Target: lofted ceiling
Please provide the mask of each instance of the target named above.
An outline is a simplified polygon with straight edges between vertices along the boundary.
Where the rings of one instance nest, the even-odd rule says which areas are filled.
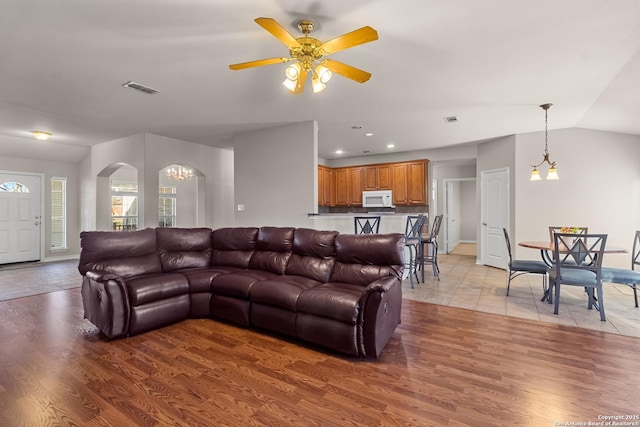
[[[319,123],[319,156],[328,159],[441,147],[544,129],[544,112],[537,106],[551,101],[554,105],[549,112],[549,129],[577,127],[640,135],[640,0],[399,0],[310,0],[0,0],[0,156],[31,157],[74,160],[82,157],[90,145],[144,132],[225,148],[231,147],[234,134],[314,119]],[[379,40],[336,53],[330,57],[372,73],[371,79],[363,85],[335,74],[325,91],[314,95],[308,85],[301,95],[292,95],[282,86],[285,64],[231,71],[228,64],[288,55],[287,47],[253,21],[258,17],[273,17],[298,38],[297,22],[308,17],[317,23],[312,36],[324,41],[369,24],[378,31]],[[147,95],[121,86],[131,80],[159,90],[159,94]],[[52,132],[54,136],[46,143],[35,141],[28,131],[36,129]],[[444,122],[449,115],[458,117],[455,123]]]

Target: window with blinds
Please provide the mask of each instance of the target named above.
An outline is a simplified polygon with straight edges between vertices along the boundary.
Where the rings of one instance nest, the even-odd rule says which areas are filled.
[[[63,177],[51,177],[51,225],[50,229],[51,233],[50,237],[52,250],[58,250],[67,249],[66,215],[66,187],[67,179]]]

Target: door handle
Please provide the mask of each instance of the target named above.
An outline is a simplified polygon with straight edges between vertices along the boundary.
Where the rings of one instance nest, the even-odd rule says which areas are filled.
[[[485,222],[482,223],[483,226],[487,226],[487,223]]]

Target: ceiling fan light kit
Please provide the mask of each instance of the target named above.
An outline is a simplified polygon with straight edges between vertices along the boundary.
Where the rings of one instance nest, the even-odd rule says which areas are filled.
[[[288,31],[272,18],[256,18],[256,22],[286,45],[289,50],[289,57],[270,58],[229,65],[229,69],[238,70],[260,66],[291,62],[285,70],[285,79],[282,84],[292,93],[297,94],[302,93],[308,74],[311,74],[312,88],[314,93],[324,90],[332,75],[336,73],[360,83],[366,82],[372,75],[367,72],[335,60],[323,58],[328,55],[358,45],[377,40],[378,36],[376,30],[370,27],[366,26],[323,43],[317,39],[308,36],[315,26],[312,20],[301,20],[298,25],[299,30],[303,33],[302,37],[295,38]]]

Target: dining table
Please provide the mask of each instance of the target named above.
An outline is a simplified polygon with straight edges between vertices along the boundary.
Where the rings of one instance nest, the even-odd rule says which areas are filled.
[[[551,267],[553,264],[553,256],[549,254],[552,253],[554,249],[554,243],[547,241],[523,241],[518,243],[518,247],[519,246],[527,248],[536,249],[540,250],[543,261]],[[606,245],[603,253],[628,253],[628,249],[622,247],[610,246]]]
[[[550,268],[554,266],[553,257],[554,243],[547,241],[523,241],[518,243],[518,246],[528,248],[541,250],[540,251],[542,259]],[[622,247],[610,246],[606,245],[603,253],[628,253],[627,249]],[[541,301],[549,300],[548,289],[546,289],[542,298]]]

